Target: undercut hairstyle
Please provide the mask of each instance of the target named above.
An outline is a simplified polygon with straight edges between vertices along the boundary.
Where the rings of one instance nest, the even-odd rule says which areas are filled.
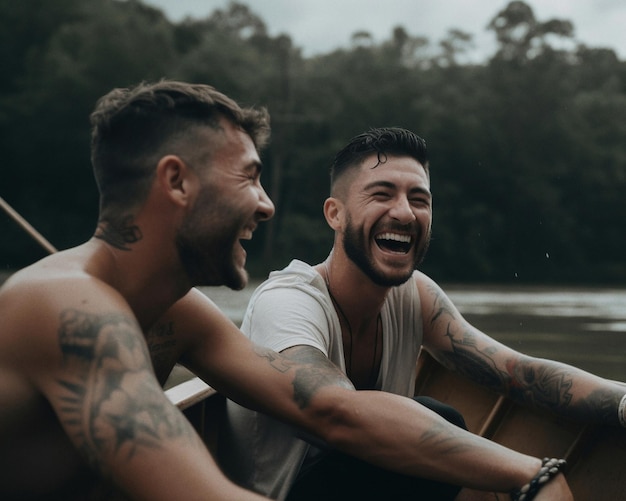
[[[349,170],[358,168],[366,158],[373,154],[377,155],[377,162],[372,168],[379,166],[387,161],[388,156],[408,156],[417,160],[429,175],[429,164],[426,143],[421,137],[406,129],[395,127],[388,127],[384,128],[373,128],[352,138],[344,148],[337,153],[330,169],[330,185],[332,194],[337,182]]]
[[[265,108],[241,108],[235,101],[208,85],[163,80],[155,83],[142,83],[134,87],[115,89],[99,99],[90,118],[92,128],[91,147],[91,160],[96,181],[100,194],[100,212],[129,209],[145,201],[155,174],[158,161],[164,156],[170,154],[178,155],[193,167],[193,160],[198,158],[199,144],[193,140],[199,138],[199,133],[208,127],[217,132],[221,131],[220,120],[225,119],[249,135],[258,152],[266,145],[270,134],[269,115]],[[219,145],[219,139],[215,139],[215,146]]]

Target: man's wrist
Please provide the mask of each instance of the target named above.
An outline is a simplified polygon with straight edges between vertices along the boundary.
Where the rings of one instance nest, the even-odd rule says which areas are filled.
[[[550,458],[544,458],[540,469],[530,482],[518,490],[512,491],[510,494],[512,501],[530,501],[535,498],[540,489],[544,486],[560,473],[562,473],[567,464],[564,459]]]

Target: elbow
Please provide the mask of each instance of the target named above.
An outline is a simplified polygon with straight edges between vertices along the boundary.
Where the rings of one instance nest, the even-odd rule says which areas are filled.
[[[328,392],[318,395],[312,400],[307,410],[308,420],[310,424],[309,430],[317,439],[321,440],[328,446],[335,449],[344,450],[351,442],[355,432],[360,426],[360,414],[358,406],[354,400],[358,392],[354,390],[342,389],[336,391]]]

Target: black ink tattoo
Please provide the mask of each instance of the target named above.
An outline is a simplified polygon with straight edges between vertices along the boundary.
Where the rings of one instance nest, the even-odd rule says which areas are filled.
[[[450,340],[452,348],[452,352],[447,352],[443,356],[447,361],[447,365],[452,367],[462,375],[479,384],[496,391],[501,391],[505,390],[510,380],[507,374],[499,369],[491,355],[494,354],[479,350],[471,333],[465,333],[459,341],[455,337],[448,329],[446,335]]]
[[[76,378],[59,380],[59,384],[63,390],[59,415],[67,430],[74,435],[75,442],[92,466],[106,473],[97,459],[104,453],[114,453],[125,452],[130,458],[139,447],[159,448],[162,439],[180,437],[192,432],[173,406],[166,405],[163,394],[155,380],[147,351],[137,324],[127,316],[115,313],[98,315],[72,310],[62,312],[59,333],[59,341],[65,367],[73,367]]]
[[[581,402],[581,413],[583,418],[589,418],[597,422],[612,425],[619,425],[620,423],[617,410],[622,396],[617,390],[599,389],[592,392],[585,398]]]
[[[294,391],[294,399],[301,409],[305,409],[319,389],[330,386],[339,386],[350,389],[354,389],[354,387],[346,375],[321,352],[318,349],[306,346],[302,346],[289,349],[288,354],[288,359],[294,363],[295,375],[293,383]]]
[[[522,356],[508,360],[505,367],[498,367],[495,358],[498,350],[494,347],[480,348],[472,331],[454,332],[452,327],[457,324],[457,316],[448,299],[437,290],[433,290],[435,308],[431,316],[431,323],[440,322],[447,322],[445,335],[449,338],[451,351],[439,355],[445,365],[470,379],[495,391],[507,394],[516,401],[533,406],[540,406],[556,411],[567,408],[572,402],[572,376],[565,367],[546,360],[538,361],[530,357]]]
[[[134,215],[127,215],[118,219],[106,218],[100,219],[94,236],[105,241],[114,247],[123,250],[130,250],[129,244],[135,243],[143,238],[140,228],[134,223]]]
[[[554,410],[567,407],[572,399],[571,388],[573,383],[570,375],[564,368],[551,366],[549,361],[535,362],[530,359],[525,358],[521,360],[509,360],[507,364],[507,370],[511,377],[511,384],[510,393],[513,398],[535,406],[542,406]]]
[[[495,353],[494,349],[481,350],[477,345],[475,338],[470,331],[460,332],[453,332],[453,327],[457,322],[457,315],[453,306],[445,295],[439,289],[433,288],[430,291],[433,296],[433,308],[429,320],[430,324],[434,327],[438,322],[443,324],[445,335],[449,340],[451,351],[438,354],[438,359],[448,368],[479,384],[496,391],[504,391],[508,385],[509,379],[506,373],[498,369],[493,357]]]
[[[454,326],[463,325],[449,300],[439,289],[432,287],[430,291],[433,297],[433,309],[429,318],[430,325],[434,328],[436,323],[441,322],[439,330],[443,329],[450,343],[450,351],[437,352],[437,358],[442,364],[466,377],[495,391],[506,394],[518,402],[526,405],[542,407],[581,420],[612,425],[619,425],[617,409],[624,391],[619,389],[603,388],[594,390],[586,396],[575,401],[572,393],[576,369],[557,362],[520,355],[507,360],[504,367],[497,365],[496,360],[498,349],[495,345],[480,348],[472,331],[458,332],[454,330]]]
[[[433,310],[430,317],[430,323],[433,324],[443,316],[454,317],[454,310],[444,296],[439,293],[435,290],[430,291],[435,295]]]
[[[275,352],[271,350],[256,346],[254,351],[261,357],[267,359],[271,366],[279,372],[285,373],[294,366],[286,358]]]
[[[432,448],[436,447],[439,454],[445,454],[462,453],[473,449],[475,445],[471,439],[471,435],[455,433],[456,429],[448,427],[442,423],[433,422],[420,438],[422,444],[426,447]]]
[[[175,364],[177,359],[176,344],[173,322],[164,323],[157,324],[150,328],[146,334],[146,340],[153,364],[158,377],[162,372],[164,379]],[[162,378],[159,377],[160,382],[163,383]]]

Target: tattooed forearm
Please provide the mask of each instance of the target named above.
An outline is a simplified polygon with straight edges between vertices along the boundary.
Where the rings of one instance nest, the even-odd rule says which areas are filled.
[[[425,316],[426,326],[439,336],[438,340],[446,338],[447,343],[441,343],[431,351],[440,363],[473,381],[495,391],[508,396],[521,404],[544,408],[572,418],[590,422],[613,425],[619,424],[617,410],[625,389],[613,386],[606,381],[592,376],[571,366],[557,362],[528,356],[505,349],[498,343],[483,335],[464,320],[445,294],[437,286],[430,286],[428,293],[432,307],[430,313]]]
[[[452,348],[452,352],[445,352],[442,356],[447,362],[447,366],[452,366],[456,371],[468,378],[495,391],[505,393],[518,402],[535,406],[541,406],[554,410],[567,407],[572,399],[572,377],[565,368],[547,361],[537,361],[531,358],[522,356],[507,360],[505,367],[499,368],[494,357],[495,350],[485,349],[479,349],[471,333],[466,333],[462,336],[454,336],[448,332]]]
[[[440,356],[446,365],[471,380],[486,387],[495,391],[504,391],[508,386],[510,382],[510,377],[503,371],[498,369],[491,350],[480,350],[477,346],[475,340],[469,333],[465,335],[456,337],[448,330],[446,334],[450,341],[452,348],[452,352],[445,352]]]
[[[572,378],[570,373],[563,367],[544,360],[538,361],[525,357],[507,361],[507,369],[511,377],[511,384],[510,393],[512,397],[528,404],[545,407],[554,410],[567,407],[573,398],[570,391],[572,387]]]
[[[581,408],[580,413],[582,418],[590,419],[596,422],[612,425],[619,425],[620,423],[617,410],[623,393],[615,390],[605,389],[599,389],[592,392],[585,398],[581,400]]]
[[[94,467],[98,467],[98,458],[105,454],[116,454],[120,452],[132,457],[138,447],[158,448],[162,439],[182,436],[192,432],[173,406],[169,405],[154,378],[147,351],[135,322],[122,314],[110,314],[96,315],[68,309],[62,313],[59,334],[59,341],[65,366],[71,369],[76,378],[67,378],[57,381],[61,388],[59,417],[74,438],[77,445]]]
[[[430,451],[437,451],[432,454],[446,454],[461,453],[473,450],[475,447],[473,436],[462,432],[458,433],[462,428],[451,427],[441,422],[432,422],[420,438],[422,447],[428,447]]]
[[[506,373],[498,369],[493,357],[495,353],[493,348],[489,349],[479,349],[475,338],[470,331],[463,331],[461,323],[455,308],[445,294],[439,289],[431,286],[429,293],[432,299],[432,309],[426,320],[434,332],[441,332],[443,336],[447,338],[449,343],[447,350],[441,350],[436,353],[437,359],[448,368],[457,372],[475,382],[496,391],[503,391],[509,382]]]
[[[599,385],[588,393],[574,398],[573,390],[575,382],[588,376],[582,371],[557,362],[525,358],[520,362],[511,365],[510,369],[518,386],[512,389],[513,397],[517,391],[518,399],[532,405],[540,405],[556,412],[562,412],[575,419],[608,425],[619,425],[619,420],[617,410],[624,390],[616,386],[612,386],[605,381],[600,380]]]

